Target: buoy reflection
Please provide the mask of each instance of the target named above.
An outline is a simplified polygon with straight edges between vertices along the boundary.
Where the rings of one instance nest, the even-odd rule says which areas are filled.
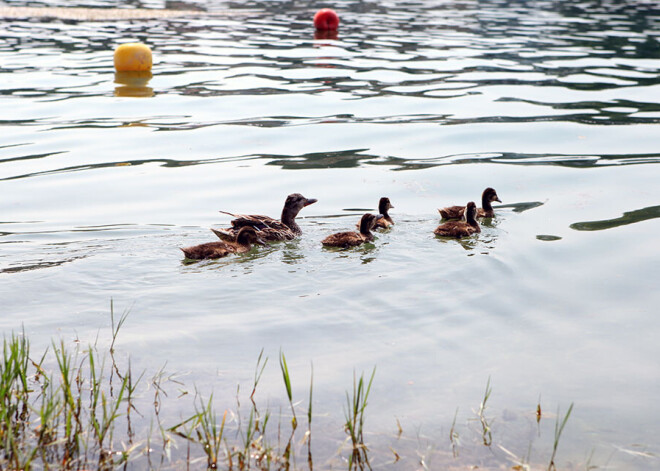
[[[150,97],[154,96],[153,88],[147,86],[152,76],[151,71],[125,71],[121,72],[116,72],[114,82],[120,86],[115,87],[114,94],[119,97]]]

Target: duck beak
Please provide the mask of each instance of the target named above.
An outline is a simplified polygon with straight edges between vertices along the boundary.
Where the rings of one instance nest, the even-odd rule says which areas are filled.
[[[315,203],[319,200],[312,198],[308,199],[306,199],[304,206],[307,206]]]
[[[500,198],[496,196],[495,201],[502,203],[503,202],[499,199]]]

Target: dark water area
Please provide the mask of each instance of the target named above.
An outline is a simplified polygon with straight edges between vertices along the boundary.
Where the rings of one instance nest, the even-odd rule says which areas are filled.
[[[658,346],[660,171],[660,7],[653,1],[338,2],[341,24],[336,37],[316,34],[310,21],[318,6],[287,1],[244,3],[193,2],[0,2],[0,329],[5,336],[24,331],[38,353],[60,338],[69,346],[110,343],[110,300],[116,312],[131,311],[117,341],[118,358],[153,374],[161,368],[181,375],[188,391],[213,392],[219,410],[235,407],[237,394],[245,406],[260,351],[270,358],[257,394],[260,406],[278,411],[288,406],[277,361],[280,350],[287,355],[296,400],[306,409],[311,363],[314,369],[315,453],[319,470],[346,465],[336,454],[345,438],[343,407],[355,373],[376,371],[365,420],[374,467],[394,469],[466,467],[501,469],[527,461],[534,469],[548,466],[556,417],[575,404],[556,457],[558,469],[655,469],[658,465],[660,350]],[[319,200],[299,213],[303,237],[216,261],[185,263],[178,248],[215,240],[209,229],[229,226],[230,217],[218,211],[280,215],[285,197],[294,191]],[[493,219],[483,220],[481,233],[459,241],[434,237],[441,207],[480,200],[482,189],[491,186],[501,196]],[[381,195],[392,199],[394,226],[363,247],[342,251],[322,249],[320,241],[331,233],[352,229],[364,211],[375,211]],[[154,51],[153,74],[136,78],[114,73],[112,52],[119,43],[142,40]],[[19,14],[15,7],[75,7],[102,9],[106,14],[81,20]],[[489,378],[492,392],[486,412],[493,424],[493,444],[484,447],[475,416]],[[115,18],[112,8],[196,11],[179,17]],[[165,419],[176,422],[184,408],[174,385]],[[457,457],[448,438],[453,423],[461,439]],[[539,403],[547,414],[537,426],[535,412]],[[403,457],[396,463],[389,447]]]

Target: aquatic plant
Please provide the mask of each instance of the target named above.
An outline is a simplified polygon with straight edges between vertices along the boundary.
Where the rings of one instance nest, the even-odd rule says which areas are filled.
[[[349,461],[349,469],[358,469],[362,470],[365,466],[371,469],[367,453],[368,450],[364,442],[364,413],[368,403],[368,399],[375,374],[377,368],[374,368],[368,382],[365,387],[364,377],[363,373],[357,381],[354,371],[353,384],[353,389],[351,397],[347,391],[346,394],[347,407],[345,411],[345,419],[346,417],[345,429],[351,441],[352,451]]]
[[[561,421],[561,425],[559,420],[560,416],[559,407],[557,411],[557,416],[555,424],[554,436],[553,449],[552,453],[548,467],[548,471],[556,470],[556,466],[554,462],[560,438],[566,424],[571,414],[573,407],[573,403],[571,403],[563,419]]]

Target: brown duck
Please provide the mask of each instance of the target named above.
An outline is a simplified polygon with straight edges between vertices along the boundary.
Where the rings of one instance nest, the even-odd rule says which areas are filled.
[[[245,226],[240,229],[237,234],[235,240],[231,241],[221,241],[206,243],[181,249],[187,259],[192,259],[196,260],[203,259],[215,259],[227,256],[232,253],[243,253],[251,250],[251,244],[256,243],[264,246],[265,244],[258,235],[256,230],[250,226]]]
[[[259,215],[238,215],[223,211],[220,212],[236,217],[231,222],[231,228],[221,230],[211,229],[221,240],[234,240],[237,232],[243,227],[250,226],[255,228],[258,232],[260,238],[265,241],[274,241],[291,240],[301,235],[302,231],[295,221],[296,216],[304,207],[317,202],[317,199],[309,199],[298,193],[288,195],[285,201],[280,221],[267,216]]]
[[[494,217],[494,211],[491,203],[495,201],[502,203],[495,190],[489,187],[484,190],[482,194],[482,207],[478,209],[476,217],[481,217],[490,218]],[[444,208],[438,210],[440,213],[443,219],[460,219],[464,216],[465,206],[452,206]]]
[[[351,232],[351,231],[332,234],[322,240],[322,245],[330,247],[340,247],[345,248],[357,246],[369,241],[373,241],[374,237],[371,231],[377,221],[382,219],[383,215],[374,215],[370,213],[365,213],[360,220],[359,232]]]
[[[439,236],[461,238],[472,234],[482,232],[476,219],[477,209],[475,202],[469,202],[466,207],[465,214],[466,220],[454,221],[449,221],[438,226],[434,231],[435,234]]]
[[[377,220],[374,226],[374,229],[379,228],[388,228],[395,223],[394,222],[388,212],[388,210],[394,208],[391,204],[390,199],[386,197],[382,197],[379,201],[378,207],[379,213],[384,217]],[[358,230],[360,227],[360,222],[357,225]]]

